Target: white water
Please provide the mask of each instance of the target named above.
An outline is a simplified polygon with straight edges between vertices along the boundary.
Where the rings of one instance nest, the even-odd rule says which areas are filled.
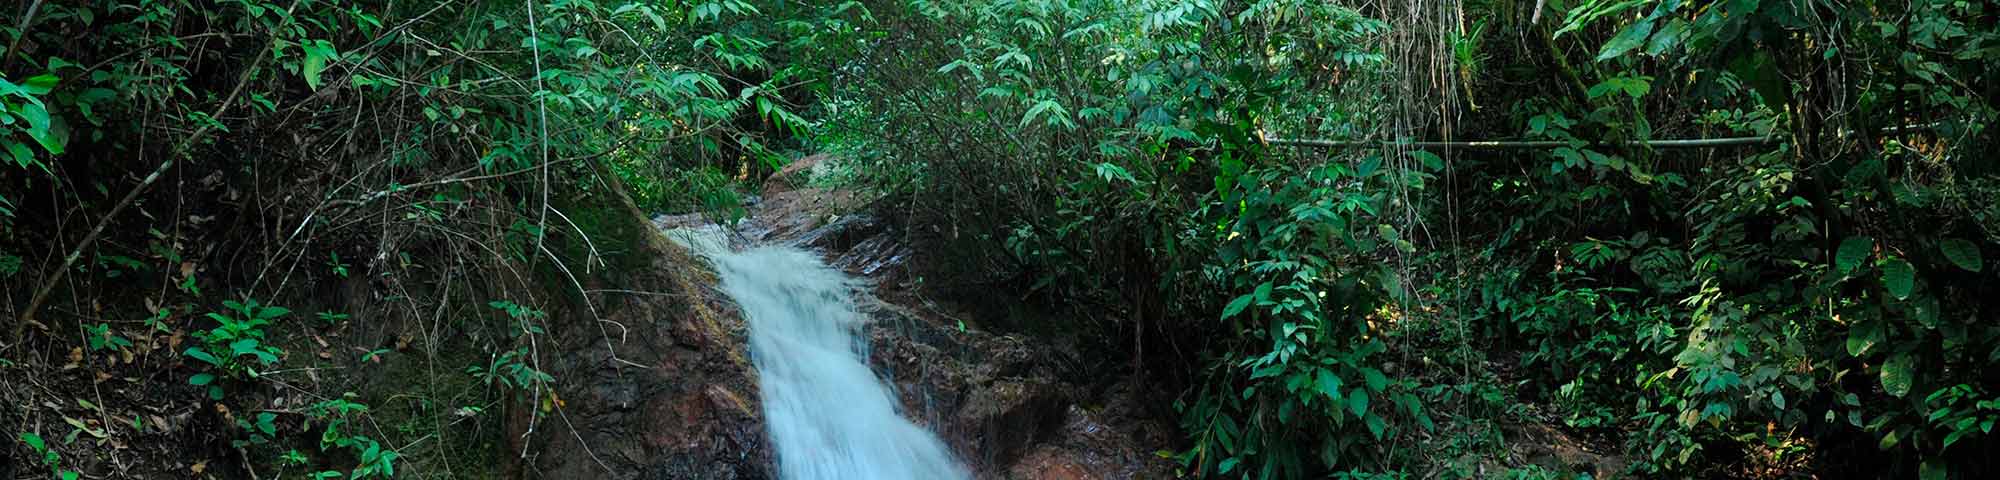
[[[856,335],[864,319],[854,305],[851,280],[806,251],[788,247],[759,247],[733,253],[713,229],[670,231],[670,236],[709,257],[721,277],[722,289],[738,303],[748,323],[752,361],[758,370],[767,430],[776,449],[781,479],[792,480],[931,480],[970,479],[970,475],[936,436],[898,415],[895,396],[867,365],[865,343]]]

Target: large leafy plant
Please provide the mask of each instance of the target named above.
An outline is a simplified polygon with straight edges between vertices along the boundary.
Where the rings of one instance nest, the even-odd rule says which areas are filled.
[[[223,302],[225,311],[207,313],[208,318],[216,322],[216,326],[208,330],[197,332],[193,335],[200,343],[183,351],[183,355],[206,364],[212,371],[197,373],[187,380],[192,385],[206,387],[210,399],[221,400],[225,393],[219,379],[247,380],[257,378],[261,371],[278,362],[285,351],[268,342],[265,328],[281,317],[289,313],[289,308],[261,305],[254,299],[248,299],[244,302],[228,301]]]

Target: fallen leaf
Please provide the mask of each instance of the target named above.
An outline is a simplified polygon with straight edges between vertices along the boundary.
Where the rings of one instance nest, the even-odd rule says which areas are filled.
[[[84,422],[64,415],[63,420],[69,425],[94,437],[102,439],[109,436],[101,429],[94,429],[90,427]]]
[[[190,471],[194,474],[200,474],[204,472],[206,468],[206,461],[200,461],[189,467]]]

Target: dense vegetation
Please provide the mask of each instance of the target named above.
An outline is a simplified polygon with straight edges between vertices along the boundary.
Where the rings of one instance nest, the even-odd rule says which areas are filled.
[[[1079,338],[1120,359],[1173,402],[1183,438],[1163,448],[1191,478],[1572,477],[1577,473],[1492,463],[1511,424],[1550,422],[1621,448],[1639,477],[1779,476],[1981,478],[2000,473],[1992,431],[2000,412],[2000,163],[1992,160],[2000,83],[2000,6],[1978,1],[1614,0],[1467,3],[1165,0],[652,1],[406,2],[256,1],[32,2],[0,16],[0,121],[9,166],[0,166],[0,285],[8,294],[0,373],[12,381],[76,369],[142,379],[159,398],[220,400],[237,412],[212,439],[264,474],[480,476],[478,457],[504,456],[485,408],[554,403],[535,348],[548,312],[577,313],[591,272],[631,265],[627,210],[739,216],[758,179],[803,153],[837,153],[824,184],[869,192],[925,255],[925,277],[943,291],[1005,290],[1067,314],[996,321],[987,327]],[[111,418],[81,373],[8,392],[20,470],[75,476],[62,447],[146,429],[144,418]],[[360,369],[376,363],[402,373],[403,383],[314,379],[311,405],[276,405],[310,368]],[[324,335],[365,347],[322,356],[292,351]],[[81,404],[89,420],[37,411],[41,403]]]

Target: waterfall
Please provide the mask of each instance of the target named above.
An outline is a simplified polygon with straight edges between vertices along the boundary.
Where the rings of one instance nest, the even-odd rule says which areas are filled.
[[[858,333],[864,320],[854,304],[852,280],[806,251],[790,247],[765,246],[732,253],[712,226],[708,229],[671,231],[669,236],[706,255],[716,267],[723,291],[737,302],[748,322],[751,358],[758,371],[767,431],[776,450],[780,475],[785,480],[893,480],[970,479],[970,475],[938,438],[898,414],[896,396],[868,366],[865,341]]]

